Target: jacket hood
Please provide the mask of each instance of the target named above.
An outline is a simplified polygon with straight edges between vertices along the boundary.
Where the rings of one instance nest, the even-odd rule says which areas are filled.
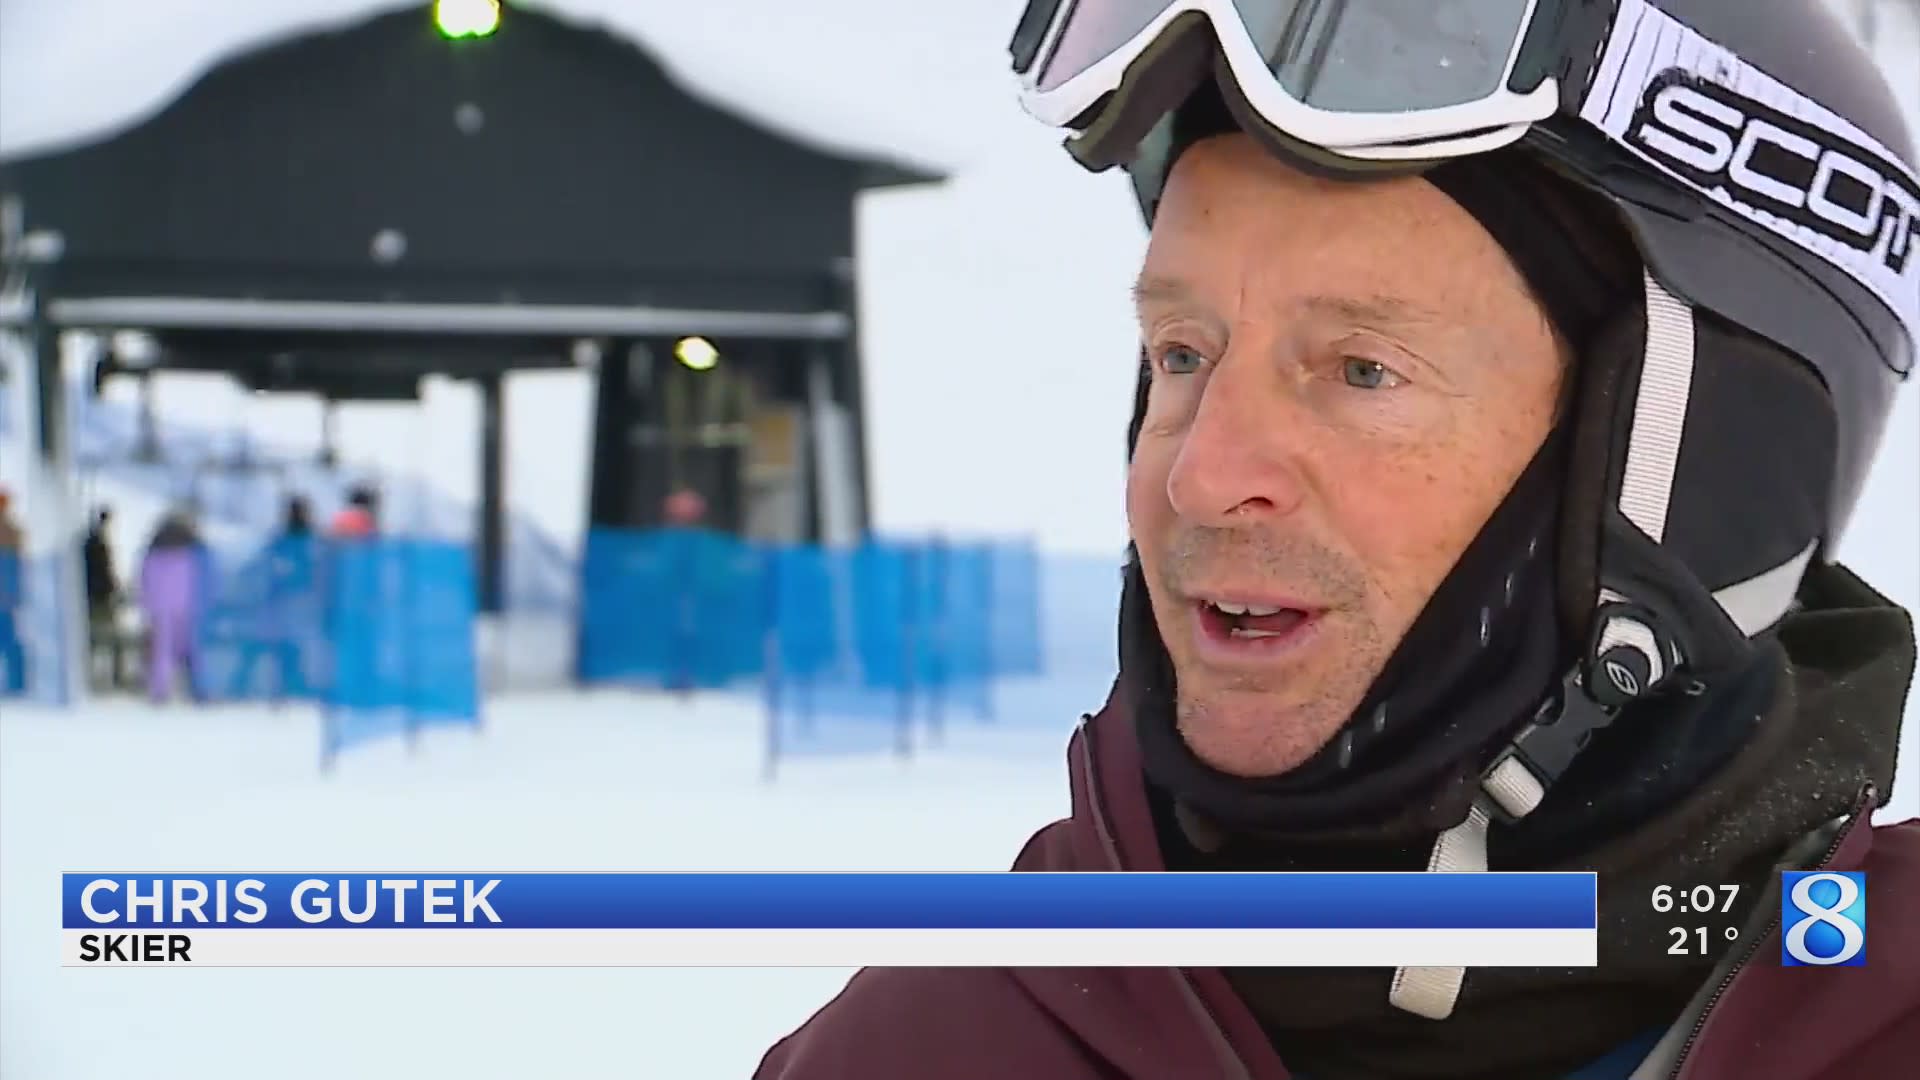
[[[178,518],[171,518],[164,522],[155,533],[150,544],[151,550],[166,550],[194,546],[200,542],[199,536],[191,524]]]

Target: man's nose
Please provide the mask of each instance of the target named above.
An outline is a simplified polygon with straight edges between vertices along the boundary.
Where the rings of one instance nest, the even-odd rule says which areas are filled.
[[[1299,399],[1272,367],[1258,359],[1228,354],[1209,378],[1168,477],[1168,495],[1174,511],[1189,522],[1221,527],[1247,523],[1249,518],[1284,516],[1297,508],[1305,492],[1298,444],[1308,428]]]

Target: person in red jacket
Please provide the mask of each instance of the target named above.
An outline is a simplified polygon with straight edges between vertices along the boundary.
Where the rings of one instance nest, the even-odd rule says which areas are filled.
[[[330,524],[330,535],[340,539],[363,539],[373,537],[378,529],[378,499],[372,488],[363,485],[354,487],[348,494],[346,505],[336,513]]]
[[[1136,293],[1142,347],[1126,498],[1132,546],[1121,589],[1118,680],[1069,743],[1072,816],[1037,833],[1014,864],[1019,871],[1592,870],[1599,876],[1599,965],[1589,968],[869,969],[763,1059],[758,1080],[1231,1078],[1235,1080],[1853,1080],[1910,1074],[1920,1052],[1920,822],[1871,824],[1889,792],[1916,652],[1911,618],[1834,560],[1920,329],[1920,181],[1894,100],[1869,60],[1818,0],[1300,5],[1287,0],[1034,0],[1012,42],[1029,112],[1069,131],[1068,148],[1088,168],[1127,167],[1152,229]],[[1871,917],[1863,966],[1804,971],[1781,964],[1782,869],[1865,870]],[[1674,955],[1656,889],[1735,885],[1734,936]]]
[[[669,527],[684,528],[696,528],[704,525],[707,515],[707,504],[705,498],[697,491],[690,488],[678,488],[662,501],[662,519]]]

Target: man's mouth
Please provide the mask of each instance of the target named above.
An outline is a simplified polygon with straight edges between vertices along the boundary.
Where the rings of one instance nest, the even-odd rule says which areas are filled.
[[[1203,616],[1218,622],[1224,631],[1236,638],[1254,639],[1284,636],[1298,627],[1309,617],[1310,612],[1297,607],[1239,603],[1220,601],[1202,601]]]
[[[1323,611],[1305,604],[1273,598],[1251,599],[1216,598],[1197,599],[1198,627],[1203,645],[1237,655],[1244,652],[1247,659],[1262,656],[1277,655],[1274,650],[1284,650],[1302,643]]]

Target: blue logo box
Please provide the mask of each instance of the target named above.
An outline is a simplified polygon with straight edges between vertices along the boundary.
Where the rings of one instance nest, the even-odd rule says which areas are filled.
[[[1866,965],[1866,874],[1861,872],[1789,871],[1782,873],[1782,966],[1848,967]]]

